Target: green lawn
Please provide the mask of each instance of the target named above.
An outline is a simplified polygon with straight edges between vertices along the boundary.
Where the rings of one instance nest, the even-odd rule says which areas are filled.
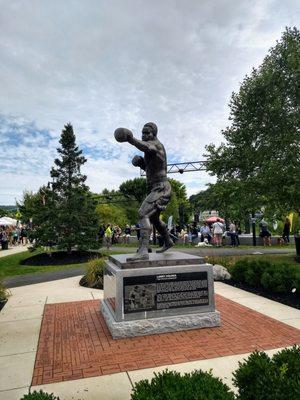
[[[39,273],[68,269],[82,268],[86,267],[87,263],[84,263],[61,265],[37,266],[21,265],[20,262],[42,251],[43,250],[37,250],[33,253],[28,251],[7,256],[0,258],[0,279],[20,275]],[[238,260],[244,258],[250,258],[265,259],[275,263],[287,262],[298,266],[300,272],[300,263],[295,262],[295,254],[268,254],[263,255],[247,255],[225,256],[215,256],[207,258],[209,263],[218,263],[229,267]],[[114,251],[112,246],[112,251],[106,251],[102,254],[108,255],[113,254],[121,254],[122,252],[118,251]],[[251,249],[259,251],[259,247]]]
[[[41,250],[37,250],[33,253],[28,251],[10,255],[0,258],[0,280],[3,279],[14,276],[21,275],[36,273],[41,273],[51,271],[63,270],[70,269],[82,268],[86,267],[87,263],[83,263],[62,265],[36,266],[25,265],[21,265],[20,262],[39,253],[44,252]],[[113,254],[120,254],[120,252],[111,251],[109,252],[102,253],[106,255]]]

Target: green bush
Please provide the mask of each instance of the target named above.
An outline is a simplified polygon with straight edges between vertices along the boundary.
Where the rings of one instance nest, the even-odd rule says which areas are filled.
[[[239,390],[238,400],[299,400],[300,396],[300,347],[295,346],[291,349],[285,349],[277,354],[272,359],[266,355],[266,353],[257,351],[251,354],[247,360],[243,363],[239,362],[239,368],[233,374],[233,380],[234,384]]]
[[[297,289],[297,293],[300,293],[300,274],[296,277],[296,269],[293,265],[285,263],[281,264],[272,264],[266,260],[260,260],[254,259],[252,260],[246,259],[237,261],[231,271],[232,279],[239,283],[244,283],[254,287],[261,287],[273,293],[290,293],[294,287]]]
[[[272,268],[272,264],[268,261],[264,260],[251,260],[248,265],[248,267],[245,273],[245,283],[251,286],[258,287],[260,286],[261,280],[262,275],[267,268]]]
[[[23,400],[60,400],[59,397],[54,396],[53,393],[50,394],[42,391],[41,389],[39,392],[35,391],[26,395],[25,395],[20,399]]]
[[[231,271],[231,276],[234,281],[241,283],[245,283],[245,275],[249,267],[249,259],[245,259],[243,260],[238,260],[235,264]]]
[[[290,293],[295,286],[296,282],[296,275],[295,268],[288,264],[277,264],[269,266],[263,273],[261,279],[261,284],[263,288],[271,292],[276,293]]]
[[[181,376],[180,373],[166,370],[161,373],[155,374],[155,377],[150,382],[147,380],[143,380],[135,384],[131,398],[131,400],[234,400],[235,398],[233,392],[231,392],[226,384],[225,384],[218,378],[213,377],[211,372],[195,371],[191,373],[187,373]]]
[[[94,258],[88,262],[86,269],[86,273],[85,278],[87,282],[89,287],[101,289],[103,289],[103,276],[104,258]]]
[[[287,375],[294,380],[298,382],[298,385],[300,385],[300,346],[295,345],[291,348],[286,348],[277,353],[273,356],[273,360],[274,364],[278,369],[283,369],[281,368],[285,365],[287,368]]]

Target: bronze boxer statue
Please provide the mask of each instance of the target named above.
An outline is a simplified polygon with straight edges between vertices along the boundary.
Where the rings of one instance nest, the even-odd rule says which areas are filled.
[[[142,130],[142,140],[136,139],[131,131],[125,128],[118,128],[114,133],[115,139],[119,142],[128,142],[144,153],[144,157],[136,155],[132,160],[133,165],[146,171],[147,189],[147,196],[143,202],[139,210],[139,221],[141,234],[140,239],[139,248],[135,256],[126,260],[128,261],[141,260],[145,260],[149,259],[148,250],[150,233],[151,231],[151,222],[162,237],[164,242],[163,247],[156,253],[161,253],[169,249],[173,244],[166,227],[165,223],[159,218],[161,211],[165,210],[166,206],[170,200],[171,196],[171,186],[167,179],[167,162],[165,149],[163,145],[157,138],[157,127],[155,123],[151,122],[145,124]]]

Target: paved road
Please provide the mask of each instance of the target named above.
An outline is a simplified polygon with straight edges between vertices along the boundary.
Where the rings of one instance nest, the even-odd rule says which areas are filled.
[[[258,248],[256,251],[251,248],[247,249],[231,248],[222,247],[218,248],[212,248],[208,247],[204,248],[186,247],[188,248],[176,248],[172,251],[178,251],[194,255],[203,256],[218,256],[241,255],[266,254],[295,254],[295,248],[286,248],[280,249],[276,248]],[[5,279],[4,284],[9,288],[56,280],[67,278],[74,276],[83,275],[85,272],[85,267],[80,268],[76,267],[77,268],[63,270],[23,275]],[[119,251],[125,253],[133,253],[137,250],[132,247],[124,248],[126,247],[113,247],[112,251]]]

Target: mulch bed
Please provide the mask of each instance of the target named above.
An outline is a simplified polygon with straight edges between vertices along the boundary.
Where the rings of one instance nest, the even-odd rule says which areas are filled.
[[[298,309],[300,309],[300,294],[296,292],[294,293],[284,294],[280,294],[272,293],[267,291],[262,288],[256,288],[252,286],[246,284],[238,283],[231,279],[230,280],[222,281],[222,282],[227,284],[258,295],[291,307]]]
[[[88,262],[92,258],[101,256],[101,253],[84,251],[73,251],[69,253],[65,251],[56,251],[51,253],[42,253],[34,255],[31,257],[27,258],[20,263],[21,265],[40,266],[47,266],[75,264],[84,263]]]
[[[300,343],[300,330],[287,325],[216,294],[217,309],[221,312],[221,327],[199,329],[114,340],[109,331],[100,310],[100,304],[98,300],[51,304],[45,306],[33,376],[32,385],[38,385],[110,374],[127,371],[213,358],[251,352],[256,349],[263,350],[284,347]]]

